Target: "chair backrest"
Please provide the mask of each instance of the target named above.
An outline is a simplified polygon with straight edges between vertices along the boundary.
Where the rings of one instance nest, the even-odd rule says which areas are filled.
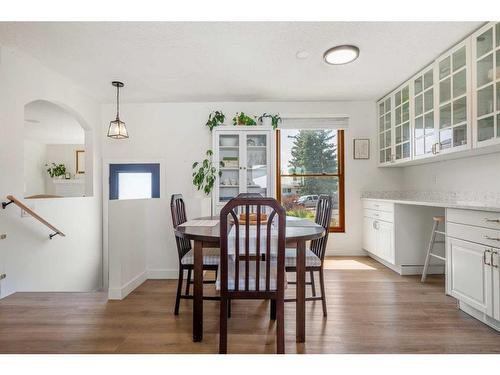
[[[315,222],[325,228],[326,232],[324,236],[319,239],[311,241],[310,249],[316,254],[323,262],[325,254],[328,238],[331,219],[333,207],[333,197],[329,195],[320,195],[318,201],[316,209],[316,213]]]
[[[234,286],[229,291],[235,298],[251,295],[256,297],[260,294],[265,295],[271,293],[284,293],[285,251],[286,213],[282,206],[273,198],[266,198],[253,195],[240,196],[230,200],[222,209],[220,215],[220,288],[222,294],[228,293],[228,281],[230,276],[234,282]],[[232,275],[229,274],[230,262]]]
[[[184,200],[182,194],[173,194],[171,198],[171,211],[173,226],[174,229],[179,225],[187,221],[185,205]],[[191,248],[191,243],[189,240],[179,237],[175,236],[178,253],[180,262],[182,258]]]

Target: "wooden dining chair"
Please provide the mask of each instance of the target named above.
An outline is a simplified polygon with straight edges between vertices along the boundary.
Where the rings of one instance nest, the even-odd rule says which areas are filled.
[[[310,280],[306,285],[310,285],[312,290],[312,297],[306,298],[306,301],[311,301],[322,300],[323,314],[326,318],[327,314],[326,299],[324,281],[324,261],[333,207],[333,197],[328,195],[320,195],[317,205],[316,210],[315,222],[325,228],[325,235],[319,239],[311,241],[310,247],[306,249],[306,273],[309,272]],[[287,272],[296,272],[297,249],[293,248],[287,248],[285,258],[285,268]],[[321,296],[317,296],[314,278],[314,272],[319,272],[319,276]],[[295,302],[297,299],[286,299],[285,302]],[[295,284],[295,282],[288,282],[291,284]]]
[[[178,252],[179,268],[178,283],[174,313],[177,316],[179,312],[180,299],[194,299],[190,292],[190,286],[194,282],[190,279],[194,269],[194,256],[190,240],[179,237],[176,234],[175,238]],[[174,194],[171,198],[171,213],[174,230],[179,225],[187,221],[185,202],[181,194]],[[219,249],[213,248],[203,249],[203,270],[209,270],[218,272],[220,256],[219,255]],[[187,271],[186,287],[185,294],[182,294],[182,290],[184,275],[184,271]],[[208,300],[219,300],[219,297],[211,296],[204,296],[203,299]],[[215,283],[215,280],[204,280],[204,283]]]
[[[285,352],[284,337],[284,300],[285,278],[285,238],[286,214],[284,209],[275,199],[252,196],[239,196],[229,201],[222,209],[220,215],[220,267],[217,287],[220,291],[220,332],[219,353],[227,353],[227,311],[230,301],[236,299],[268,299],[276,303],[276,333],[277,353],[281,354]],[[255,220],[251,223],[251,213],[255,214]],[[263,261],[263,254],[267,255]]]

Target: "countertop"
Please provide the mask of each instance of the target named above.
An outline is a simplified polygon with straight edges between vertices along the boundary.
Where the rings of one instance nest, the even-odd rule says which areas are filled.
[[[454,202],[442,201],[434,201],[418,200],[395,198],[397,199],[385,198],[375,198],[363,197],[362,200],[370,200],[375,201],[388,202],[397,204],[418,205],[422,206],[439,207],[448,208],[463,209],[483,211],[494,212],[500,212],[500,207],[481,203],[482,202],[476,202],[458,201]]]

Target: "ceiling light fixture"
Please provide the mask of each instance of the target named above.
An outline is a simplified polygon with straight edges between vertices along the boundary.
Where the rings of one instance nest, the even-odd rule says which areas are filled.
[[[359,55],[359,48],[355,46],[351,45],[340,45],[342,46],[337,46],[329,49],[325,52],[323,56],[324,60],[327,64],[334,65],[340,65],[349,63],[357,59]]]
[[[129,137],[126,127],[124,122],[120,120],[119,115],[119,89],[125,85],[121,82],[117,81],[112,81],[112,85],[117,88],[117,108],[116,119],[110,122],[108,130],[107,136],[114,139],[124,139]]]

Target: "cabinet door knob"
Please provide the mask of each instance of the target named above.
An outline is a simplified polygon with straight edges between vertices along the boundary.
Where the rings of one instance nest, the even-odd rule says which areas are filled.
[[[494,259],[494,255],[498,256],[497,257],[497,261],[499,258],[498,253],[499,255],[498,251],[494,250],[492,253],[491,260],[491,266],[497,268],[499,268],[498,260],[496,264],[495,265],[493,261]]]
[[[499,241],[500,241],[500,238],[496,238],[488,236],[489,235],[484,235],[484,239],[488,240]]]
[[[485,222],[489,222],[500,223],[500,219],[494,219],[484,218]]]
[[[487,265],[491,266],[491,251],[492,250],[488,249],[484,251],[483,256],[483,262],[486,266]],[[486,259],[486,255],[487,253],[490,254],[490,263],[488,263]]]

